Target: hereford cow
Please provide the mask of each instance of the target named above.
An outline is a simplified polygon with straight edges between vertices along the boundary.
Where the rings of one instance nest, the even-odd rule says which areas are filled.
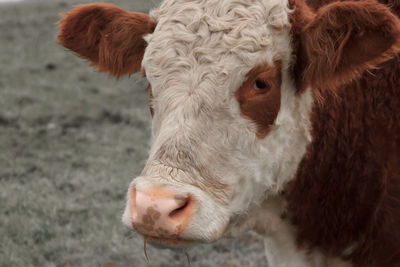
[[[149,15],[125,11],[113,5],[95,4],[78,6],[60,21],[59,42],[101,70],[117,77],[141,71],[150,83],[151,112],[153,116],[151,149],[144,171],[130,184],[123,223],[140,233],[147,241],[171,247],[184,247],[197,242],[212,242],[227,234],[237,235],[252,228],[264,236],[267,258],[271,266],[358,266],[363,267],[400,266],[400,64],[397,54],[400,50],[400,22],[395,14],[400,11],[400,3],[396,0],[380,3],[370,0],[329,2],[315,0],[308,4],[301,0],[166,0]]]

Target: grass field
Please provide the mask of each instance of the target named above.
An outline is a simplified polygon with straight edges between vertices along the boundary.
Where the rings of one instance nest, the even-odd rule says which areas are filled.
[[[143,241],[139,236],[127,237],[126,232],[120,221],[128,183],[142,170],[147,154],[151,118],[148,106],[148,95],[146,81],[137,74],[117,81],[95,70],[56,43],[57,22],[60,18],[59,13],[68,11],[79,2],[73,1],[29,1],[23,4],[12,4],[0,5],[0,225],[0,266],[57,266],[61,267],[78,266],[156,266],[187,266],[185,255],[176,254],[168,250],[147,249],[151,262],[146,262],[143,252]],[[192,266],[265,266],[262,246],[256,235],[249,235],[250,239],[242,240],[223,240],[215,244],[198,246],[190,252]],[[157,5],[158,1],[144,0],[110,1],[128,10],[145,11]]]

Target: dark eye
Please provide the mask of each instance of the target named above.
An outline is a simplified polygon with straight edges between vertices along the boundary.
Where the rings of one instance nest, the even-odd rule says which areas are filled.
[[[269,84],[262,80],[256,80],[254,84],[254,89],[257,90],[264,90],[269,89]]]

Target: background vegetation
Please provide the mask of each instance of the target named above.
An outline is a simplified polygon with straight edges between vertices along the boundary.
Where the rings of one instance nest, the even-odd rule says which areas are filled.
[[[13,4],[0,4],[0,217],[0,266],[57,266],[61,267],[78,266],[125,266],[188,266],[185,255],[177,254],[168,250],[148,249],[150,263],[146,262],[143,252],[143,240],[138,236],[128,236],[120,221],[128,183],[139,173],[146,159],[150,129],[150,118],[146,81],[138,75],[124,78],[117,82],[104,74],[98,73],[85,62],[56,44],[57,27],[56,23],[61,17],[59,13],[69,11],[78,1],[64,1],[39,0]],[[198,246],[190,252],[192,266],[265,266],[262,246],[256,235],[250,235],[244,240],[223,240],[215,244]],[[120,0],[112,2],[127,10],[147,12],[149,8],[157,6],[158,0]]]

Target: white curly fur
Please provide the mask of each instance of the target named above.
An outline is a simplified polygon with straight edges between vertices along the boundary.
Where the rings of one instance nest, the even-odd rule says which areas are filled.
[[[148,43],[142,64],[152,87],[154,97],[152,103],[155,112],[153,120],[151,150],[147,165],[141,176],[133,181],[130,188],[144,189],[155,184],[168,186],[181,193],[191,193],[196,200],[196,212],[181,237],[208,242],[220,238],[232,217],[245,217],[247,212],[261,203],[269,197],[277,195],[293,177],[311,139],[309,116],[313,102],[310,88],[298,96],[288,70],[293,62],[289,18],[291,11],[286,0],[165,0],[160,7],[151,12],[151,17],[157,24],[155,31],[145,38]],[[281,108],[273,128],[265,138],[259,139],[256,135],[256,128],[253,122],[241,116],[239,105],[234,95],[246,78],[246,74],[256,66],[266,62],[272,66],[275,59],[282,61]],[[123,217],[123,222],[129,226],[129,201]],[[224,190],[217,190],[211,185],[216,182],[228,185]],[[293,236],[289,244],[294,247]],[[288,233],[293,230],[284,228]]]

